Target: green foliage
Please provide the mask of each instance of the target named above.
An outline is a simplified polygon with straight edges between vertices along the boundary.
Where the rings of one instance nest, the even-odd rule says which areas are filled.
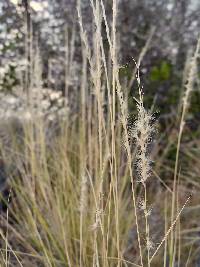
[[[19,81],[16,74],[16,66],[12,64],[8,65],[8,67],[0,81],[0,89],[5,92],[12,92],[13,87],[17,85],[18,85]]]
[[[197,90],[193,92],[191,99],[191,103],[189,112],[193,114],[195,114],[200,113],[200,104],[199,106],[200,100],[200,94],[199,89],[197,92]]]
[[[166,61],[162,61],[160,65],[158,66],[154,66],[151,71],[150,73],[150,77],[151,81],[165,81],[170,79],[171,73],[171,67],[170,63],[169,63]]]

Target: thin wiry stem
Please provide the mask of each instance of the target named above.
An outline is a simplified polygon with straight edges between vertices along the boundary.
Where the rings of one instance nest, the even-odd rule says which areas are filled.
[[[189,201],[191,197],[188,197],[185,203],[182,207],[178,214],[177,214],[176,218],[171,225],[167,232],[158,246],[153,254],[150,259],[150,263],[151,262],[159,250],[162,245],[166,240],[168,236],[173,229],[173,227],[174,227],[182,212]]]
[[[135,183],[133,175],[132,162],[131,150],[129,142],[129,134],[127,128],[127,119],[126,108],[123,100],[123,96],[120,83],[119,82],[119,78],[118,76],[117,83],[117,93],[120,104],[121,111],[122,115],[122,123],[125,134],[124,133],[125,139],[125,146],[127,154],[128,162],[128,166],[131,179],[132,187],[132,196],[133,200],[134,212],[136,223],[137,236],[139,248],[140,258],[141,266],[144,266],[143,261],[142,249],[141,242],[139,227],[139,221],[137,211],[136,196],[135,194],[134,181]]]
[[[185,123],[185,119],[186,113],[189,107],[189,101],[190,95],[193,89],[193,85],[195,77],[196,69],[196,62],[199,55],[200,43],[200,37],[199,39],[196,48],[193,58],[192,57],[187,81],[186,88],[182,101],[182,111],[179,129],[178,139],[176,152],[176,156],[174,174],[173,188],[172,203],[171,223],[172,223],[174,219],[175,207],[175,195],[177,180],[178,167],[179,163],[179,158],[181,141]],[[173,246],[174,242],[173,233],[172,231],[171,236],[170,252],[172,255],[173,251]]]

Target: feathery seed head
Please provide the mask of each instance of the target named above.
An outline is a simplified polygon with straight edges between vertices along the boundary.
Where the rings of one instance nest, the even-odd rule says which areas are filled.
[[[152,142],[153,137],[155,133],[155,128],[153,124],[154,122],[154,117],[150,112],[146,111],[142,104],[137,104],[138,113],[136,121],[135,121],[132,129],[131,130],[131,135],[135,143],[136,147],[136,163],[135,161],[136,173],[137,173],[139,182],[144,183],[145,183],[151,173],[151,165],[152,163],[150,155],[150,145]]]
[[[153,241],[148,238],[147,237],[146,244],[147,250],[150,250],[154,248],[155,246],[153,242]]]
[[[152,211],[152,207],[148,208],[147,209],[147,204],[143,198],[139,203],[138,207],[139,207],[140,210],[144,212],[145,217],[147,217],[151,215]]]

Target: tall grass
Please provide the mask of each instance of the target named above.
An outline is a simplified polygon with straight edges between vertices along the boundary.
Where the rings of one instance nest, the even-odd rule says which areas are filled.
[[[66,114],[67,120],[60,124],[59,135],[54,137],[51,141],[51,146],[47,145],[45,133],[45,121],[41,118],[36,118],[32,113],[32,120],[25,125],[24,132],[24,146],[16,155],[14,164],[17,169],[17,175],[11,177],[12,201],[8,206],[9,218],[1,214],[2,226],[1,237],[6,243],[6,249],[2,246],[2,261],[7,266],[31,266],[108,267],[146,266],[150,267],[167,266],[167,259],[170,258],[170,267],[174,266],[178,246],[176,241],[177,235],[174,230],[183,210],[190,198],[185,198],[182,206],[176,208],[178,188],[177,184],[180,143],[190,94],[192,89],[196,62],[199,51],[199,43],[194,56],[183,100],[183,105],[178,142],[173,187],[167,192],[161,189],[162,202],[158,205],[164,213],[162,236],[155,244],[151,236],[151,203],[156,200],[151,195],[152,156],[152,148],[151,144],[155,136],[156,129],[152,112],[145,108],[145,99],[139,73],[141,59],[136,66],[136,79],[138,87],[138,93],[134,100],[137,108],[137,115],[134,123],[130,126],[124,87],[119,78],[120,67],[118,62],[119,46],[117,35],[117,24],[118,0],[113,0],[113,12],[111,25],[107,20],[105,7],[103,1],[91,1],[91,7],[93,14],[94,29],[91,46],[89,42],[82,16],[81,1],[78,1],[77,8],[82,46],[82,66],[80,94],[78,99],[79,107],[75,114]],[[73,61],[73,54],[71,58],[68,52],[75,50],[69,44],[66,33],[66,61],[70,58],[70,62],[66,62],[66,79],[65,96],[69,96],[70,65]],[[41,75],[39,51],[37,50],[33,77]],[[105,50],[102,34],[102,24],[105,27],[109,56]],[[169,219],[169,206],[165,199],[171,199],[171,219]],[[131,228],[136,233],[128,244],[131,234]],[[41,81],[34,78],[37,85],[41,87]],[[11,259],[8,264],[7,255],[10,255]]]

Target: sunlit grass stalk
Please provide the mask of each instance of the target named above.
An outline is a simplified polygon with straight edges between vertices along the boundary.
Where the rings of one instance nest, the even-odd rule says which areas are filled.
[[[129,135],[127,127],[127,120],[128,116],[125,103],[124,103],[122,90],[121,87],[118,74],[117,75],[117,92],[118,98],[120,105],[121,115],[121,119],[124,131],[124,144],[126,149],[127,155],[128,164],[129,172],[131,178],[132,190],[133,206],[134,210],[135,218],[136,223],[137,235],[139,250],[141,266],[144,266],[143,260],[143,256],[141,242],[139,226],[138,220],[139,222],[137,211],[137,207],[135,191],[134,184],[135,184],[135,180],[133,176],[133,170],[132,166],[133,160],[131,153],[131,150],[129,142]]]
[[[150,212],[147,207],[147,190],[146,183],[151,173],[151,158],[150,151],[148,151],[151,142],[155,131],[153,124],[153,117],[150,112],[147,112],[144,107],[143,100],[143,94],[141,85],[140,81],[139,70],[139,66],[136,66],[138,70],[137,75],[137,79],[139,95],[139,100],[137,100],[137,111],[138,109],[137,119],[134,124],[134,126],[132,134],[134,139],[136,143],[136,169],[138,177],[139,182],[143,185],[144,191],[144,199],[142,205],[142,209],[144,213],[145,221],[146,246],[147,252],[147,261],[148,267],[150,267],[150,255],[151,243],[149,230],[149,226],[148,217]]]
[[[87,178],[86,174],[83,174],[82,176],[81,183],[81,187],[80,204],[80,264],[79,262],[80,266],[81,267],[83,266],[83,251],[84,253],[83,244],[83,230],[84,216],[87,210],[87,193],[88,195],[87,188]]]
[[[117,248],[118,258],[122,257],[120,252],[119,233],[119,216],[118,212],[119,212],[118,191],[118,182],[117,171],[116,152],[115,129],[116,123],[115,125],[116,109],[116,86],[118,69],[117,60],[117,48],[116,27],[117,18],[118,6],[118,0],[113,0],[112,5],[112,11],[113,9],[112,16],[112,46],[110,49],[111,53],[112,67],[112,118],[111,122],[112,136],[111,138],[112,142],[111,157],[113,162],[111,172],[111,176],[112,174],[115,178],[114,183],[114,200],[115,210],[116,228]],[[118,261],[117,266],[118,266],[122,265]]]
[[[86,101],[88,101],[87,96],[87,59],[84,48],[82,53],[83,57],[83,69],[82,73],[81,92],[81,106],[80,135],[80,139],[82,140],[80,144],[80,154],[83,159],[81,163],[81,167],[80,167],[82,175],[81,183],[81,187],[80,208],[80,267],[82,267],[82,259],[84,250],[83,249],[83,231],[84,215],[86,211],[87,188],[87,181],[85,173],[86,166],[86,162],[87,160],[84,155],[85,155],[86,151],[86,126],[85,122],[87,118],[86,115]]]
[[[174,174],[173,189],[172,202],[171,223],[172,224],[174,219],[175,209],[176,198],[177,178],[179,163],[179,158],[181,141],[185,124],[186,114],[188,110],[189,106],[190,96],[192,91],[196,73],[196,65],[197,59],[199,56],[200,43],[200,39],[199,38],[194,55],[191,60],[189,69],[187,70],[189,71],[187,81],[185,87],[185,91],[182,100],[182,109],[180,122],[179,129],[177,145],[176,152],[176,156]],[[171,261],[173,257],[174,243],[174,239],[173,235],[174,235],[173,231],[171,232],[170,253],[170,259]],[[172,263],[173,262],[169,263],[172,264]]]

